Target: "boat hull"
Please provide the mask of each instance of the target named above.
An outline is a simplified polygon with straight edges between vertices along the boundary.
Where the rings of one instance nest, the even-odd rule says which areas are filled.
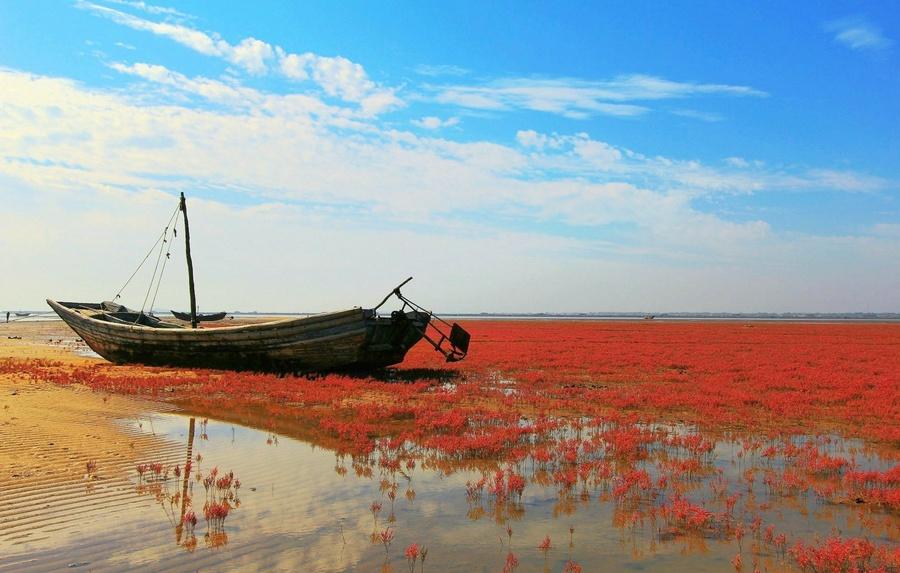
[[[96,353],[111,362],[122,364],[138,364],[259,371],[294,372],[380,368],[401,362],[409,349],[421,339],[431,317],[424,313],[396,313],[390,317],[377,317],[373,311],[359,308],[301,318],[286,319],[263,323],[210,329],[162,328],[102,320],[103,313],[95,308],[100,305],[83,303],[64,303],[48,300],[48,304]]]

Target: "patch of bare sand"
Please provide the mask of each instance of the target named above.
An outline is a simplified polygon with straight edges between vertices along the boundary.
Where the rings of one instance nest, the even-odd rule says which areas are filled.
[[[133,495],[128,475],[138,463],[166,455],[175,447],[148,431],[122,422],[139,418],[149,412],[172,410],[170,405],[92,391],[86,387],[54,385],[17,372],[0,374],[0,541],[26,539],[42,530],[52,530],[93,507],[116,502],[126,504]],[[66,366],[93,363],[98,360],[77,355],[67,340],[75,337],[63,323],[20,323],[0,327],[0,358],[59,361]]]
[[[14,485],[45,483],[83,479],[87,471],[87,462],[96,462],[95,479],[105,479],[130,460],[146,459],[148,453],[160,445],[152,434],[128,430],[119,420],[137,418],[147,412],[170,408],[166,404],[149,403],[115,395],[103,395],[81,387],[60,387],[49,383],[29,381],[12,376],[0,376],[0,480],[0,495]]]
[[[20,322],[0,323],[0,358],[39,359],[84,364],[100,360],[96,356],[90,357],[91,351],[83,341],[62,321],[18,321]]]

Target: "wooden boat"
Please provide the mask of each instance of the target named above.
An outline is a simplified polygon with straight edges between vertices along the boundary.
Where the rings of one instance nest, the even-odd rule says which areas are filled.
[[[421,339],[431,319],[428,314],[414,311],[381,318],[372,310],[358,308],[300,318],[281,319],[269,322],[218,328],[191,329],[111,303],[77,303],[48,300],[48,304],[97,354],[112,362],[246,370],[292,372],[355,368],[362,369],[384,367],[401,362],[409,349]]]
[[[223,320],[226,316],[227,312],[220,312],[216,313],[197,314],[195,319],[199,322],[210,322]],[[172,315],[177,319],[182,321],[189,322],[192,320],[189,311],[188,313],[171,310]]]
[[[179,209],[183,214],[191,306],[190,327],[164,321],[149,313],[133,310],[115,302],[92,303],[47,301],[51,308],[98,354],[111,362],[260,371],[293,372],[381,368],[401,362],[410,348],[423,338],[451,362],[466,357],[470,335],[457,324],[450,324],[406,298],[400,290],[412,277],[402,283],[372,309],[355,308],[300,318],[286,318],[260,323],[214,328],[198,329],[186,205],[182,193]],[[381,317],[377,311],[393,295],[403,302],[402,309]]]

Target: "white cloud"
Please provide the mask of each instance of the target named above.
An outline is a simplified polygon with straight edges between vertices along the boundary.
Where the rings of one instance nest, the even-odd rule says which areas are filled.
[[[320,84],[329,95],[337,95],[351,101],[359,101],[374,88],[374,83],[369,80],[362,66],[342,57],[316,57],[312,63],[312,78]]]
[[[255,74],[262,74],[266,72],[268,68],[268,61],[272,59],[274,55],[274,51],[271,45],[248,36],[237,45],[231,48],[231,52],[229,58],[231,62],[245,69],[249,72]]]
[[[231,45],[221,39],[184,25],[165,22],[156,22],[148,20],[117,10],[83,0],[77,0],[76,6],[107,18],[119,24],[138,30],[147,31],[154,34],[167,37],[178,43],[205,55],[213,56],[228,57],[233,49]]]
[[[106,3],[127,6],[150,14],[174,17],[181,19],[189,19],[189,16],[173,8],[149,4],[143,1],[137,0],[102,0]]]
[[[547,144],[549,139],[547,135],[539,133],[534,130],[521,130],[516,133],[516,138],[519,144],[525,147],[533,147],[539,149],[543,149]]]
[[[415,72],[419,74],[432,77],[445,76],[462,76],[468,74],[470,70],[454,65],[431,65],[423,64],[415,67]]]
[[[420,119],[415,119],[411,121],[412,124],[424,129],[434,130],[447,127],[451,127],[459,124],[459,117],[451,117],[445,120],[435,116],[427,116]]]
[[[889,183],[881,178],[845,170],[825,169],[813,169],[808,171],[809,179],[809,184],[812,188],[817,186],[829,189],[834,189],[847,192],[874,192],[882,190],[888,187]]]
[[[373,284],[395,285],[396,277],[415,273],[436,307],[466,310],[570,310],[631,308],[652,293],[657,308],[734,310],[739,299],[743,310],[773,310],[772,300],[822,307],[846,306],[851,285],[803,303],[802,289],[813,279],[834,279],[835,254],[878,288],[898,277],[882,263],[900,255],[896,239],[883,234],[860,238],[784,237],[762,220],[730,221],[692,206],[695,195],[848,184],[850,174],[771,171],[759,166],[718,169],[693,161],[647,156],[582,134],[564,135],[521,130],[512,146],[483,141],[456,142],[406,131],[386,130],[363,116],[304,94],[279,95],[207,78],[194,78],[153,64],[112,64],[116,70],[150,82],[131,90],[92,89],[68,80],[0,69],[0,175],[4,203],[16,211],[7,217],[53,234],[35,242],[33,233],[2,233],[0,248],[36,278],[0,286],[5,300],[27,299],[39,284],[59,283],[64,261],[79,258],[79,268],[108,268],[109,244],[115,244],[116,269],[125,267],[151,231],[148,205],[167,205],[179,191],[222,198],[235,195],[252,206],[240,207],[194,199],[200,284],[237,284],[216,294],[212,286],[206,288],[206,306],[246,306],[264,298],[283,309],[316,310],[361,303]],[[311,272],[345,279],[310,289],[303,299],[285,299],[282,273],[296,277]],[[99,278],[93,271],[67,283],[72,296],[90,296],[98,283],[122,280],[108,273]],[[543,229],[551,221],[553,226],[582,225],[598,236],[579,239],[554,236]],[[370,265],[372,253],[361,245],[404,245],[404,249],[379,248],[379,265]],[[177,94],[195,95],[216,105],[180,105]],[[539,283],[538,277],[568,277],[519,293],[515,285]],[[503,219],[516,219],[532,232],[513,232],[503,226]],[[666,289],[632,288],[643,279]],[[239,267],[259,282],[234,276]],[[87,221],[97,233],[78,233]],[[896,300],[896,292],[885,290],[885,301]],[[681,282],[688,276],[695,280],[693,290]],[[790,265],[810,259],[799,272]]]
[[[826,24],[826,30],[834,33],[834,40],[854,50],[883,50],[888,48],[894,43],[890,39],[884,36],[879,28],[862,18],[849,18],[833,21]]]
[[[883,236],[883,237],[900,239],[900,223],[878,223],[873,226],[872,230],[875,235]]]
[[[736,85],[677,82],[647,75],[627,75],[604,81],[591,81],[572,79],[543,79],[517,78],[494,81],[479,85],[432,86],[436,101],[468,108],[491,110],[503,110],[522,109],[558,114],[575,119],[581,119],[600,114],[624,117],[638,116],[648,112],[651,108],[633,103],[705,95],[718,95],[764,97],[766,93],[750,87]],[[682,113],[709,120],[713,115],[689,110]]]
[[[278,47],[276,51],[278,55],[279,64],[281,73],[291,79],[301,81],[309,79],[309,74],[306,68],[311,65],[315,58],[315,55],[310,53],[300,54],[288,54]]]
[[[750,163],[746,159],[736,156],[732,156],[734,157],[729,157],[725,158],[725,162],[734,167],[742,168],[746,168],[750,166]]]
[[[761,161],[751,161],[738,157],[724,158],[725,168],[719,168],[696,161],[647,156],[629,149],[616,147],[605,142],[594,140],[584,133],[573,135],[544,134],[531,130],[521,130],[515,135],[519,146],[535,151],[529,156],[535,169],[561,171],[578,176],[596,178],[600,169],[605,177],[617,177],[627,181],[639,181],[657,188],[678,192],[693,197],[721,194],[745,194],[780,191],[805,192],[826,190],[844,192],[876,192],[890,188],[891,182],[881,178],[848,170],[820,169],[770,169]]]
[[[313,80],[327,95],[360,104],[364,115],[375,115],[404,105],[394,90],[379,86],[369,78],[361,65],[340,56],[332,57],[320,56],[312,53],[296,54],[288,53],[282,48],[251,37],[245,38],[234,45],[221,38],[218,34],[204,32],[182,24],[166,22],[155,22],[85,0],[78,0],[76,6],[133,29],[150,32],[170,39],[201,54],[220,58],[251,74],[259,75],[274,71],[294,81]]]

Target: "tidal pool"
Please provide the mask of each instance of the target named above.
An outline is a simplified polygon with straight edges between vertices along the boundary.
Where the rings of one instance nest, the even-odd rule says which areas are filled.
[[[121,469],[122,479],[87,480],[73,488],[33,491],[6,500],[5,515],[34,512],[54,496],[68,499],[67,512],[20,524],[8,519],[0,531],[0,571],[411,571],[450,572],[652,570],[662,571],[795,570],[786,542],[778,543],[776,534],[810,542],[830,536],[863,537],[886,546],[897,542],[896,516],[867,503],[836,503],[784,480],[791,459],[765,453],[766,442],[735,436],[702,436],[693,429],[679,426],[642,426],[637,435],[650,436],[639,458],[623,461],[609,445],[591,454],[577,445],[579,462],[571,467],[549,466],[535,454],[511,465],[489,461],[454,461],[400,444],[355,459],[291,436],[301,433],[276,427],[261,430],[230,422],[178,414],[156,414],[125,422],[128,431],[157,434],[164,442],[155,458]],[[801,448],[808,443],[832,459],[852,459],[855,468],[883,470],[890,465],[858,444],[829,437],[784,440],[785,448]],[[555,430],[555,448],[597,439],[591,429],[568,427]],[[224,519],[204,516],[211,503],[221,499],[229,506]],[[686,437],[701,440],[700,456],[686,455]],[[403,554],[409,545],[417,543],[420,556],[413,565]],[[510,475],[525,478],[520,499]],[[184,516],[193,511],[198,521],[192,531]]]

